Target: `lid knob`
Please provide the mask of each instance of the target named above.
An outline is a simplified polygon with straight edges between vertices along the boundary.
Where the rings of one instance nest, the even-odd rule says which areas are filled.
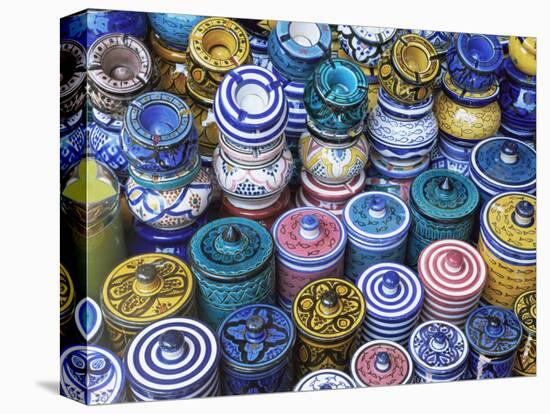
[[[464,257],[463,253],[457,250],[450,250],[446,255],[446,260],[445,262],[447,270],[452,273],[456,273],[463,269],[464,261]]]
[[[385,201],[382,197],[376,196],[370,200],[368,207],[369,207],[369,211],[368,212],[371,217],[376,218],[381,218],[385,216],[386,212],[386,203]]]
[[[331,289],[323,293],[320,298],[320,302],[323,313],[330,315],[336,312],[339,304],[339,297],[335,290]]]
[[[183,332],[171,329],[166,331],[160,335],[158,341],[159,347],[164,358],[172,360],[180,357],[183,355],[185,348],[185,341]]]
[[[145,285],[151,284],[157,280],[157,275],[156,266],[151,263],[145,263],[137,266],[136,271],[136,277],[139,283]]]
[[[493,337],[497,337],[501,335],[503,330],[502,322],[501,321],[498,317],[494,316],[489,316],[487,319],[486,332],[489,336]]]
[[[382,289],[385,294],[392,296],[398,292],[399,288],[400,277],[398,273],[392,270],[386,272],[383,276],[382,285]]]
[[[246,324],[246,337],[249,342],[261,342],[265,337],[265,321],[261,316],[257,315],[252,315],[247,319]]]
[[[501,145],[500,154],[500,160],[506,164],[513,164],[517,162],[518,158],[518,146],[516,142],[510,141],[506,141]]]
[[[433,337],[432,344],[432,348],[436,351],[441,351],[446,349],[447,347],[447,339],[445,335],[441,332],[437,332]]]
[[[452,181],[449,177],[445,177],[443,181],[441,181],[439,185],[439,189],[446,193],[447,193],[451,192],[454,188]]]
[[[376,369],[380,372],[385,372],[389,370],[390,366],[390,358],[388,353],[384,351],[383,351],[376,353],[375,365]]]
[[[299,232],[300,236],[305,239],[310,240],[315,239],[320,236],[320,224],[318,218],[313,215],[309,214],[303,216],[300,220],[300,227]]]
[[[332,385],[329,383],[324,383],[319,386],[320,391],[321,390],[324,390],[333,389]]]
[[[532,225],[534,220],[534,206],[529,202],[525,200],[521,200],[521,201],[517,203],[515,209],[513,219],[516,224],[522,227],[528,227]]]
[[[231,224],[223,231],[222,236],[223,241],[230,244],[234,244],[239,242],[241,238],[241,233],[237,226]]]

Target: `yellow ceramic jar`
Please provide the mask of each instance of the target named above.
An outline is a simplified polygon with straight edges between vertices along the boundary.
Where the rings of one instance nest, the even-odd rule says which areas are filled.
[[[509,49],[509,55],[513,63],[517,69],[526,74],[532,76],[536,76],[536,38],[530,37],[523,37],[511,36],[509,40],[508,51]]]
[[[186,94],[187,55],[186,52],[172,50],[164,46],[158,35],[151,31],[150,37],[150,41],[154,55],[154,61],[160,73],[160,80],[157,89],[163,91],[172,93],[182,97]]]
[[[62,336],[67,336],[69,328],[68,327],[74,315],[75,301],[75,292],[72,280],[68,272],[63,265],[60,265],[60,331]]]
[[[524,376],[536,376],[536,290],[525,292],[518,297],[514,304],[514,311],[521,323],[523,330],[523,337],[517,351],[513,370],[516,374]]]

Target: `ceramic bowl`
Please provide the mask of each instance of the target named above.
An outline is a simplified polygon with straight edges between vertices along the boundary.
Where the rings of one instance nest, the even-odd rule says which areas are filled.
[[[122,150],[120,136],[123,125],[123,122],[115,119],[93,108],[92,111],[93,121],[89,127],[89,140],[90,146],[96,158],[102,161],[114,170],[121,181],[123,183],[127,177],[128,162]]]
[[[86,132],[83,120],[83,112],[82,110],[67,118],[61,120],[60,125],[60,176],[63,177],[66,172],[79,161],[83,157],[86,145]]]
[[[82,109],[86,96],[86,52],[83,46],[78,42],[71,40],[61,41],[60,50],[60,113],[62,118],[68,117],[76,113]]]
[[[159,37],[167,48],[178,51],[185,51],[188,45],[189,37],[193,28],[200,20],[204,19],[204,16],[187,15],[183,14],[159,13],[148,13],[147,16],[150,24],[153,30]]]
[[[520,71],[527,75],[532,76],[536,76],[536,38],[530,37],[523,37],[511,36],[509,40],[509,55],[515,67]]]
[[[377,66],[384,51],[392,45],[392,42],[396,36],[397,30],[392,28],[384,28],[360,26],[356,26],[338,25],[338,31],[339,43],[342,50],[356,62],[369,67],[375,67]]]
[[[186,95],[187,76],[188,72],[187,65],[188,59],[185,51],[178,51],[172,50],[163,45],[159,37],[155,32],[151,31],[149,39],[152,49],[154,53],[153,57],[155,64],[158,68],[160,77],[158,90],[173,93],[179,96]]]

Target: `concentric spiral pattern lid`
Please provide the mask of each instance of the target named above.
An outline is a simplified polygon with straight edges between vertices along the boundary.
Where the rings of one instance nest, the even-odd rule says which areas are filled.
[[[115,354],[108,350],[97,346],[86,345],[78,345],[67,348],[61,355],[61,389],[63,394],[72,399],[90,405],[109,404],[117,402],[124,390],[125,382],[125,375],[121,361]]]
[[[436,241],[427,246],[420,254],[418,262],[418,274],[425,288],[439,297],[453,301],[462,301],[476,296],[481,292],[485,284],[487,276],[487,270],[485,262],[477,250],[466,242],[448,239]]]
[[[516,315],[519,319],[523,329],[525,333],[536,335],[536,290],[525,292],[518,296],[514,304],[514,311]]]
[[[308,374],[301,379],[295,386],[294,391],[311,391],[318,390],[341,389],[355,388],[358,386],[351,377],[344,373],[344,372],[332,369],[323,369]]]
[[[466,322],[465,331],[470,347],[480,354],[489,357],[495,357],[504,356],[513,353],[519,345],[522,338],[522,329],[520,321],[513,311],[496,306],[485,306],[477,309],[471,314]]]
[[[99,305],[91,298],[87,297],[81,300],[77,305],[75,309],[75,322],[78,331],[84,340],[88,343],[92,343],[101,335],[103,328],[103,319]]]
[[[71,278],[68,272],[64,266],[60,263],[60,314],[62,315],[66,313],[71,311],[74,305],[75,299],[75,295],[74,286]]]
[[[172,318],[156,322],[143,330],[134,338],[127,350],[125,357],[125,364],[129,382],[133,388],[143,395],[157,395],[168,394],[172,398],[185,396],[195,391],[206,383],[216,375],[220,354],[220,350],[214,334],[206,325],[196,320],[185,318]]]
[[[378,320],[399,321],[406,320],[414,317],[420,310],[422,305],[424,293],[424,289],[417,275],[410,269],[403,265],[395,263],[378,263],[366,269],[364,273],[358,278],[357,285],[365,297],[367,305],[367,315]]]
[[[352,359],[350,368],[354,380],[359,384],[366,386],[379,386],[388,385],[405,384],[409,382],[412,376],[414,366],[411,358],[407,351],[400,345],[392,341],[380,340],[375,340],[362,345],[355,353]]]
[[[292,313],[297,329],[303,334],[320,341],[329,341],[342,338],[352,334],[359,328],[365,318],[366,304],[362,294],[354,285],[345,280],[333,278],[324,278],[312,282],[305,286],[298,294],[293,303]]]
[[[222,355],[222,361],[236,369],[246,371],[260,371],[276,365],[289,356],[295,339],[295,329],[288,315],[276,307],[270,305],[256,304],[243,307],[229,315],[221,325],[218,332]]]

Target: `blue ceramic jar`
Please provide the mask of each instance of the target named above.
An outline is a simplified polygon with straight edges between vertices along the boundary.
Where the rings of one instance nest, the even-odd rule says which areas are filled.
[[[440,134],[437,145],[435,145],[430,155],[430,168],[435,169],[447,169],[462,174],[460,175],[469,176],[470,159],[471,149],[467,147],[463,147],[454,143],[444,135]]]
[[[195,24],[204,18],[204,16],[199,16],[182,14],[160,13],[147,13],[147,17],[153,30],[160,38],[166,47],[179,51],[186,51],[188,44],[189,36]]]
[[[60,176],[62,177],[70,168],[74,166],[80,161],[84,154],[86,143],[86,133],[83,121],[83,110],[65,119],[62,119],[60,125]]]
[[[136,401],[145,401],[190,398],[215,396],[219,394],[219,371],[220,349],[214,333],[204,323],[188,318],[169,318],[157,322],[142,330],[131,342],[126,352],[124,360],[129,386]]]
[[[103,317],[99,305],[91,297],[84,297],[76,306],[74,316],[76,328],[80,336],[79,340],[82,340],[88,345],[93,345],[99,343],[102,339],[104,328]]]
[[[342,371],[334,369],[322,369],[310,373],[301,378],[292,390],[296,392],[301,391],[314,391],[321,390],[342,389],[357,388],[357,385],[351,377]]]
[[[233,311],[246,305],[254,303],[275,304],[275,268],[273,239],[267,230],[260,224],[249,219],[231,217],[213,221],[200,228],[191,239],[189,246],[189,258],[198,288],[197,296],[199,317],[214,329]]]
[[[268,41],[269,35],[276,22],[272,20],[237,19],[238,21],[245,29],[248,35],[250,46],[250,53],[254,64],[262,67],[267,68],[270,62],[268,50]]]
[[[465,326],[465,333],[469,343],[469,366],[465,378],[470,379],[502,378],[511,376],[517,349],[522,339],[522,329],[520,321],[513,311],[496,306],[485,306],[477,309],[469,316]]]
[[[343,217],[344,225],[348,233],[348,240],[345,259],[345,277],[354,283],[368,267],[379,262],[390,262],[403,263],[405,259],[407,236],[411,221],[409,209],[405,203],[397,196],[385,192],[375,191],[369,191],[353,197],[347,204],[344,210]]]
[[[223,321],[218,331],[218,339],[220,344],[222,356],[221,363],[222,385],[222,391],[224,395],[252,394],[289,391],[292,374],[290,367],[291,354],[295,339],[295,329],[290,318],[281,310],[271,305],[255,304],[246,306],[232,313]]]

